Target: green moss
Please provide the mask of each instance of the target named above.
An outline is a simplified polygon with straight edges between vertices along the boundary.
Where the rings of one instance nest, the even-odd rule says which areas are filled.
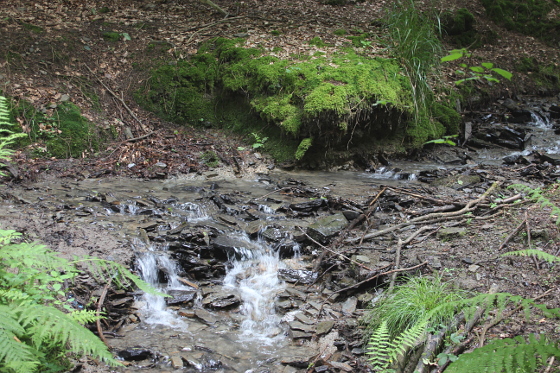
[[[301,160],[307,151],[312,145],[312,141],[313,142],[311,138],[304,138],[300,143],[296,151],[295,156],[296,160]]]
[[[472,49],[481,45],[481,38],[475,29],[475,20],[473,14],[463,7],[453,12],[449,11],[442,13],[441,20],[443,32],[450,36],[454,44],[460,47],[468,47]]]
[[[548,17],[554,9],[557,13],[560,7],[560,3],[547,0],[533,0],[529,1],[523,0],[481,0],[484,6],[488,15],[493,21],[509,30],[520,32],[524,34],[536,37],[542,40],[553,44],[560,41],[560,20],[557,15],[554,17]]]
[[[529,73],[534,83],[540,87],[549,90],[553,93],[557,92],[560,88],[560,67],[554,64],[544,65],[538,61],[538,59],[534,57],[522,57],[516,65],[516,70],[525,73]]]
[[[34,33],[43,33],[44,31],[44,29],[38,26],[33,25],[28,23],[22,23],[23,28],[27,30],[31,31]]]
[[[280,31],[276,30],[272,30],[271,29],[270,34],[274,36],[278,36],[282,33]]]
[[[243,47],[244,40],[232,40],[219,38],[202,45],[197,54],[189,60],[182,60],[175,63],[164,63],[154,69],[146,86],[136,92],[135,98],[144,107],[171,121],[195,125],[202,122],[238,130],[247,133],[255,132],[262,133],[263,127],[273,129],[265,148],[285,159],[288,152],[294,158],[298,147],[304,139],[313,138],[314,149],[327,149],[346,146],[351,143],[372,143],[372,138],[385,139],[402,134],[407,125],[403,119],[407,117],[412,105],[409,82],[403,75],[396,60],[379,58],[373,59],[358,55],[352,50],[328,57],[319,56],[315,58],[283,60],[267,55],[260,49]],[[242,106],[249,114],[239,113]],[[260,129],[255,130],[255,123],[259,123]],[[255,113],[261,120],[254,120]]]
[[[432,107],[432,117],[444,126],[446,131],[445,134],[448,135],[455,135],[459,133],[461,122],[461,115],[454,109],[439,102],[435,102]]]
[[[117,32],[108,31],[102,33],[103,38],[109,41],[115,42],[120,40],[121,38],[121,34]]]
[[[344,29],[338,29],[334,31],[334,35],[341,36],[343,36],[347,34],[347,31]]]
[[[328,44],[323,41],[320,37],[314,37],[307,43],[310,45],[314,45],[318,47],[324,47],[328,45]]]
[[[201,158],[208,167],[214,168],[218,166],[220,162],[219,158],[215,152],[213,151],[205,151],[201,156]]]

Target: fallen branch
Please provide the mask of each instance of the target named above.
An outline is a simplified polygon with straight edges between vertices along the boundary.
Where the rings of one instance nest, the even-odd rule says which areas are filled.
[[[498,249],[498,251],[501,251],[516,234],[520,231],[524,224],[526,224],[526,220],[523,220],[506,238],[503,243],[502,243]]]
[[[401,272],[413,270],[425,265],[429,263],[425,261],[415,266],[406,268],[392,270],[375,275],[357,283],[342,289],[335,291],[328,296],[327,300],[335,294],[348,290],[355,288],[374,279],[384,275],[388,275],[397,272]]]
[[[395,261],[394,269],[399,269],[400,264],[401,250],[403,243],[401,239],[399,239],[397,245]],[[397,272],[394,272],[391,277],[391,280],[388,289],[388,293],[391,293],[394,287],[395,279],[396,281]]]
[[[106,284],[103,289],[99,299],[98,302],[96,313],[97,318],[96,323],[98,333],[99,337],[103,342],[103,343],[109,347],[111,347],[108,342],[104,335],[100,321],[101,314],[101,310],[110,284]]]
[[[436,222],[440,219],[448,219],[453,217],[457,217],[466,213],[475,210],[477,204],[483,201],[499,184],[496,181],[490,188],[479,197],[477,199],[469,201],[463,208],[457,211],[447,212],[433,213],[415,218],[408,221],[385,229],[380,231],[373,232],[364,236],[361,238],[354,238],[348,239],[344,242],[351,243],[361,241],[365,239],[369,239],[392,232],[405,226],[417,223],[431,223]]]
[[[139,124],[142,129],[145,133],[149,131],[148,130],[140,120],[128,106],[121,97],[117,96],[117,94],[108,87],[95,73],[91,70],[87,64],[83,64],[94,76],[105,89],[114,97],[126,108],[129,113]]]

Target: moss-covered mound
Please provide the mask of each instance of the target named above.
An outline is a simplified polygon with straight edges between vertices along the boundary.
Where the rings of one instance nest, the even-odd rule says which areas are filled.
[[[283,60],[267,55],[260,49],[243,47],[244,39],[233,40],[218,38],[202,46],[191,59],[166,64],[155,69],[146,86],[137,92],[136,99],[146,108],[169,120],[180,123],[216,125],[254,132],[257,121],[246,116],[250,112],[261,120],[260,126],[275,127],[276,134],[264,132],[267,136],[284,138],[291,142],[291,157],[301,159],[308,149],[337,150],[366,143],[372,145],[395,140],[400,144],[407,135],[414,134],[410,141],[417,144],[431,137],[444,135],[445,129],[440,125],[424,126],[419,131],[410,120],[412,103],[409,82],[394,59],[368,58],[349,50],[330,57],[320,56]],[[237,110],[245,112],[243,120],[230,112]],[[273,138],[266,145],[267,151],[276,145]]]
[[[35,156],[44,157],[67,158],[71,157],[78,158],[92,151],[98,150],[101,141],[94,125],[81,115],[80,107],[70,102],[63,102],[55,107],[51,116],[37,110],[28,102],[21,100],[17,105],[12,107],[12,111],[15,117],[25,118],[29,130],[28,137],[18,140],[17,145],[20,147],[33,144],[32,150]]]
[[[481,0],[489,17],[496,23],[508,29],[539,38],[540,39],[554,44],[560,42],[560,20],[557,13],[560,9],[560,2],[553,0]],[[552,16],[555,12],[557,16]]]

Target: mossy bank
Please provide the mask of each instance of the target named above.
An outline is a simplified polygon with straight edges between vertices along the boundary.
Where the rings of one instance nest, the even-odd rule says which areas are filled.
[[[214,126],[267,136],[270,140],[263,147],[279,161],[294,160],[316,165],[336,163],[348,160],[358,153],[362,159],[388,148],[402,150],[408,146],[417,146],[432,138],[437,138],[458,131],[456,118],[450,122],[447,115],[441,115],[442,121],[434,120],[414,121],[412,110],[413,104],[410,82],[395,59],[383,58],[370,58],[360,54],[352,48],[343,49],[329,57],[319,52],[312,56],[293,56],[289,59],[279,59],[258,48],[246,48],[244,39],[216,38],[202,45],[196,54],[189,59],[167,62],[154,69],[146,85],[137,91],[135,97],[140,104],[164,118],[173,122],[194,125]]]

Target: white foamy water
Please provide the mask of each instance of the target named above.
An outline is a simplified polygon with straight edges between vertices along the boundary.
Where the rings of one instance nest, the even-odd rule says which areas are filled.
[[[262,239],[252,243],[246,234],[240,234],[235,238],[247,242],[247,247],[236,248],[237,255],[241,259],[234,259],[230,268],[224,280],[224,285],[238,290],[242,302],[241,311],[245,318],[240,328],[240,339],[247,341],[256,340],[265,344],[272,344],[276,339],[275,337],[281,338],[280,319],[275,311],[274,301],[278,293],[285,289],[285,283],[278,278],[278,269],[286,267],[280,260],[278,252],[273,251]]]
[[[157,250],[150,244],[145,250],[137,255],[137,263],[143,280],[148,283],[161,292],[165,293],[171,290],[187,290],[192,289],[181,284],[178,279],[176,263],[168,257],[164,250]],[[180,329],[186,330],[188,324],[173,311],[168,309],[164,297],[159,295],[144,294],[142,298],[146,305],[142,310],[144,317],[143,321],[149,324],[157,324]],[[164,273],[168,283],[160,283],[160,272]],[[136,243],[136,246],[140,244]]]

